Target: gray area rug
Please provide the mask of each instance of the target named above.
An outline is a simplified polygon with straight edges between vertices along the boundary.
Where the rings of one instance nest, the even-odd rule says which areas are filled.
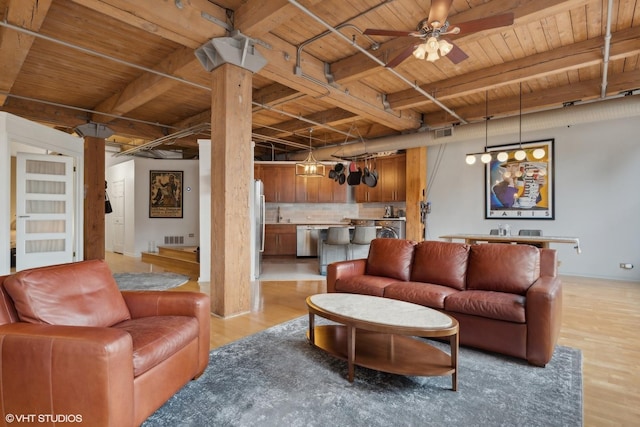
[[[452,426],[582,426],[582,358],[580,350],[558,346],[552,360],[545,368],[533,367],[520,360],[463,348],[459,352],[459,388],[457,392],[451,391],[451,377],[405,377],[356,367],[355,382],[346,381],[347,362],[331,357],[306,342],[307,315],[211,351],[209,367],[200,378],[189,383],[146,421],[143,426]],[[317,323],[324,323],[316,316]]]
[[[113,276],[117,283],[120,290],[164,290],[174,288],[184,284],[189,280],[188,276],[172,273],[114,273]]]

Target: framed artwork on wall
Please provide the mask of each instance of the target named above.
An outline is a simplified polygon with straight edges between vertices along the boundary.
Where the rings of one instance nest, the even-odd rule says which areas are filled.
[[[554,139],[543,140],[487,147],[487,151],[492,153],[492,159],[485,167],[485,219],[526,219],[553,220],[555,216],[554,189]],[[502,153],[501,160],[498,160],[498,153]]]
[[[183,218],[183,171],[152,171],[150,173],[150,183],[149,218]]]

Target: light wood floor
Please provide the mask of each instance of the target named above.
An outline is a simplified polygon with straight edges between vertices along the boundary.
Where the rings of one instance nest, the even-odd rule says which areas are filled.
[[[601,280],[571,277],[563,277],[564,293],[563,321],[559,344],[581,349],[583,356],[583,402],[585,426],[640,426],[640,283]],[[223,319],[213,316],[211,320],[211,347],[215,348],[272,326],[307,314],[304,301],[307,296],[325,291],[325,281],[302,281],[298,282],[261,282],[255,288],[251,312],[231,318]],[[133,258],[107,253],[107,261],[114,272],[164,271]],[[196,291],[200,289],[198,282],[191,281],[177,289]]]

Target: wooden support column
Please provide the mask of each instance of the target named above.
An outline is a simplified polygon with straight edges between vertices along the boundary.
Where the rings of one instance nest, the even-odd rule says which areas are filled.
[[[250,311],[251,285],[250,210],[249,206],[253,165],[252,158],[253,154],[251,136],[252,72],[228,62],[212,70],[211,199],[211,274],[210,290],[212,312],[224,318]]]
[[[84,136],[84,185],[85,189],[84,212],[84,259],[105,259],[105,139],[100,137]]]
[[[427,185],[427,147],[409,148],[406,153],[406,238],[419,242],[424,240],[425,232],[425,226],[421,223],[420,202],[425,201],[425,197]]]

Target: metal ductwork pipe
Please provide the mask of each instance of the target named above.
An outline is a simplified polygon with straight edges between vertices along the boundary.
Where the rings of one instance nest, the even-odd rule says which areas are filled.
[[[608,120],[640,116],[640,96],[634,95],[622,96],[603,101],[599,99],[595,102],[586,102],[558,109],[553,109],[522,116],[522,132],[527,132],[571,126]],[[455,127],[452,137],[434,138],[433,132],[421,132],[362,141],[314,149],[313,154],[317,160],[330,161],[338,160],[333,155],[344,157],[357,156],[366,153],[374,153],[400,150],[449,143],[461,142],[485,137],[485,121],[468,125],[462,125]],[[518,133],[520,124],[519,116],[492,120],[490,124],[491,135],[494,136]],[[308,155],[308,151],[289,155],[287,160],[303,160]]]

